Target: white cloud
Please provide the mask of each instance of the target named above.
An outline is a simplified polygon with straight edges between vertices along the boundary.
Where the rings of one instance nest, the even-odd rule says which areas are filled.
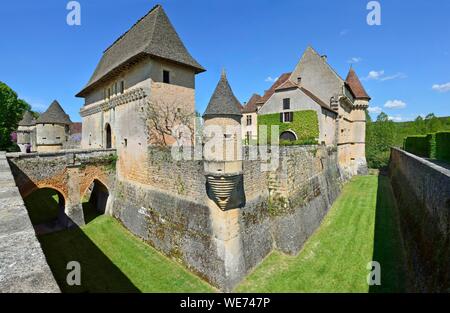
[[[434,84],[432,87],[433,90],[440,92],[446,92],[450,91],[450,82],[443,84]]]
[[[374,106],[376,107],[369,107],[368,110],[370,113],[378,114],[382,112],[382,108],[378,106]]]
[[[31,105],[33,111],[41,112],[45,112],[47,109],[49,105],[50,104],[45,104],[45,102],[41,100],[34,99],[29,97],[24,97],[23,99],[29,104]]]
[[[382,81],[392,80],[395,79],[403,79],[408,77],[403,73],[399,72],[399,73],[389,76],[385,76],[380,79]]]
[[[270,76],[268,76],[265,80],[265,82],[274,82],[278,80],[278,77],[273,78]]]
[[[376,71],[374,70],[369,72],[368,76],[363,78],[363,80],[374,80],[385,81],[397,79],[402,79],[407,78],[407,75],[403,73],[399,72],[395,74],[387,76],[386,77],[385,72],[384,70]]]
[[[368,80],[372,80],[370,79],[376,80],[380,79],[384,74],[384,70],[379,70],[381,71],[370,71],[368,75],[365,79]]]
[[[350,58],[347,62],[347,63],[351,63],[354,64],[358,63],[362,61],[362,58],[360,57],[354,57]]]
[[[385,108],[396,109],[402,109],[406,107],[407,106],[406,103],[400,100],[390,100],[386,102],[384,106]]]
[[[403,118],[400,116],[388,116],[388,119],[395,122],[399,122],[403,121]]]
[[[344,36],[348,34],[349,32],[349,30],[348,29],[344,29],[342,30],[341,30],[339,34],[340,36]]]

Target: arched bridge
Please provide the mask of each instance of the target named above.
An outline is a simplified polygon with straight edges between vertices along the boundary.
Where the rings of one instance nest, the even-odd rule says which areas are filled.
[[[115,178],[116,151],[112,149],[103,149],[101,150],[69,150],[47,153],[17,154],[6,154],[16,184],[23,199],[38,189],[49,188],[57,191],[61,208],[60,221],[68,227],[74,224],[81,225],[85,224],[82,205],[83,197],[91,186],[95,186],[88,192],[96,192],[96,202],[101,203],[107,210],[112,197],[108,197],[112,190]]]

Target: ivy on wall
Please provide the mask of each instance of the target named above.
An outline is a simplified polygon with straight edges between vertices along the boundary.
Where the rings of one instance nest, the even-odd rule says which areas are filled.
[[[265,141],[260,136],[259,126],[263,125],[267,125],[267,142],[270,142],[271,138],[271,125],[279,125],[279,135],[286,131],[291,131],[295,133],[298,139],[294,141],[280,141],[280,145],[300,145],[317,144],[319,136],[319,126],[317,112],[313,110],[304,110],[302,111],[297,111],[293,112],[293,121],[288,123],[284,123],[280,121],[280,113],[262,115],[258,115],[258,140]]]

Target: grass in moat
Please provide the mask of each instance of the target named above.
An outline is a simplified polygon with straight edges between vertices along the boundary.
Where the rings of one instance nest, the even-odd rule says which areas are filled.
[[[404,251],[402,246],[394,200],[388,178],[384,176],[370,175],[372,176],[356,177],[344,187],[342,193],[332,207],[319,228],[307,242],[301,252],[296,256],[290,256],[277,252],[271,253],[235,290],[239,292],[395,292],[404,292],[405,273]],[[372,260],[380,262],[381,268],[381,286],[369,287],[366,280],[370,271],[365,267]]]
[[[272,253],[236,288],[236,292],[402,292],[405,287],[404,255],[399,231],[395,205],[388,178],[384,176],[371,175],[362,177],[356,177],[344,187],[342,193],[336,201],[319,228],[307,242],[298,256],[289,256],[276,251]],[[41,236],[39,238],[51,268],[63,292],[207,292],[216,291],[213,287],[185,269],[179,264],[166,258],[154,249],[132,235],[114,218],[106,216],[96,216],[88,204],[84,203],[84,214],[92,221],[83,227]],[[69,287],[66,282],[67,271],[66,266],[69,261],[78,261],[81,265],[82,277],[81,286]],[[381,286],[369,287],[366,281],[369,270],[365,267],[373,259],[381,264]],[[36,215],[49,198],[55,200],[51,194],[42,194],[26,200],[30,212],[35,208]]]
[[[62,291],[79,293],[90,292],[207,292],[216,291],[213,287],[185,269],[179,264],[165,257],[148,245],[129,233],[118,221],[111,217],[103,215],[97,217],[88,203],[83,204],[85,214],[91,222],[82,227],[44,235],[38,237],[50,267]],[[45,192],[39,192],[27,201],[28,212],[35,212],[42,211],[43,204],[47,204],[53,200],[51,193]],[[69,261],[78,261],[81,266],[81,286],[67,286],[66,277],[69,272],[66,268]],[[40,212],[44,215],[51,216],[46,212]]]

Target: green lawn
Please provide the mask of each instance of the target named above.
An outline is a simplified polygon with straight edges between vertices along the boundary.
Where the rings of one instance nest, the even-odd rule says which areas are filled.
[[[277,252],[272,253],[235,289],[238,292],[403,292],[405,278],[403,264],[404,255],[398,230],[396,212],[388,179],[383,176],[373,176],[357,177],[344,186],[342,193],[333,206],[321,226],[307,242],[299,255],[294,257]],[[106,216],[96,217],[89,206],[84,204],[85,214],[91,222],[82,228],[45,235],[39,237],[48,261],[63,292],[212,292],[217,291],[198,277],[184,269],[181,265],[166,258],[154,249],[132,235],[114,218]],[[66,264],[70,261],[80,261],[82,272],[82,285],[78,287],[69,287],[66,283]],[[377,260],[381,265],[381,286],[369,288],[366,282],[368,261]],[[40,193],[40,195],[26,200],[30,212],[42,212],[42,204],[53,199],[51,194]]]
[[[404,290],[404,272],[403,251],[397,225],[397,218],[389,182],[386,177],[373,175],[355,178],[343,188],[343,192],[330,210],[322,225],[308,241],[302,251],[295,257],[276,252],[271,253],[235,290],[239,292],[400,292]],[[367,263],[373,260],[378,261],[381,265],[381,281],[382,285],[369,288],[366,279],[369,272],[366,268]]]

